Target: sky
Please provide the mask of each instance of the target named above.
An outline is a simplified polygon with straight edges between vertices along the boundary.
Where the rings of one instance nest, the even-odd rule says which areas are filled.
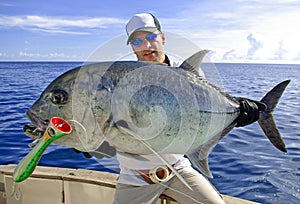
[[[166,35],[169,52],[182,56],[179,50],[183,50],[190,53],[197,49],[210,49],[209,57],[212,62],[273,63],[300,63],[300,0],[192,0],[188,1],[176,0],[153,0],[149,1],[133,0],[128,1],[120,0],[75,0],[71,1],[57,0],[0,0],[0,61],[85,61],[97,52],[98,59],[122,58],[132,51],[126,43],[125,25],[132,16],[137,13],[150,12],[158,18]],[[194,48],[185,46],[190,43]]]

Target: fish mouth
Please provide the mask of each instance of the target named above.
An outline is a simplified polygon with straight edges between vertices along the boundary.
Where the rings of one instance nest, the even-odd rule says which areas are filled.
[[[28,124],[24,125],[23,130],[24,134],[32,138],[39,138],[43,136],[49,123],[49,120],[43,120],[39,117],[33,112],[30,109],[26,114],[30,121],[32,121],[32,124]]]

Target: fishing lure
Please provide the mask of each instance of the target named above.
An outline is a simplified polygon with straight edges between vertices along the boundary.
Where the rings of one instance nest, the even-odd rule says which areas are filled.
[[[28,178],[34,170],[38,163],[43,153],[50,144],[54,141],[62,137],[71,133],[72,132],[72,128],[70,124],[65,120],[61,118],[57,117],[52,117],[48,126],[44,134],[40,139],[36,145],[34,147],[19,163],[15,169],[13,174],[13,178],[14,182],[21,182]]]

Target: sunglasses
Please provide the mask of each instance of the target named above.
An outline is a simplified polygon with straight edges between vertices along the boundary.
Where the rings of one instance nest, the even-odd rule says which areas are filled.
[[[148,34],[144,39],[145,39],[150,42],[154,41],[157,37],[158,35],[159,34],[152,33],[150,34]],[[132,41],[130,43],[135,46],[139,46],[141,45],[143,41],[143,38],[138,38],[136,39],[135,39]]]

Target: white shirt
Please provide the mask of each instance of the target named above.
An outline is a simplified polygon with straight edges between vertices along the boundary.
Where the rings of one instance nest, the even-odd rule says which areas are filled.
[[[144,159],[139,159],[135,157],[136,156],[130,154],[117,152],[117,160],[119,161],[120,167],[120,174],[118,179],[118,183],[139,186],[145,185],[149,185],[140,175],[136,170],[149,170],[156,167],[166,165],[165,160],[168,164],[173,165],[176,170],[181,169],[188,166],[192,166],[189,160],[182,155],[178,154],[164,154],[160,155],[164,158],[165,162],[163,161],[155,155],[139,155]]]

